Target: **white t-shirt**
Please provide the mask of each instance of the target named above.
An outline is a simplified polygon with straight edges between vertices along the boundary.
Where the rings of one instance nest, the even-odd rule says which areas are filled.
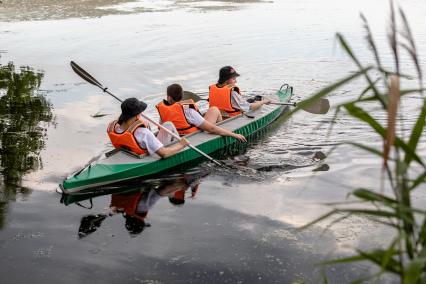
[[[189,108],[184,108],[184,113],[186,118],[189,123],[194,125],[197,127],[198,127],[205,122],[204,118],[201,115],[201,114],[194,109],[187,107]]]
[[[134,135],[138,143],[142,148],[147,149],[149,154],[152,155],[162,147],[163,147],[163,145],[152,132],[148,129],[143,127],[140,127],[135,130]],[[121,129],[117,124],[114,130],[118,133],[123,133],[124,131],[125,130]]]
[[[231,96],[231,105],[236,109],[242,110],[244,112],[248,112],[250,109],[250,103],[249,103],[240,95],[235,91],[232,91]]]

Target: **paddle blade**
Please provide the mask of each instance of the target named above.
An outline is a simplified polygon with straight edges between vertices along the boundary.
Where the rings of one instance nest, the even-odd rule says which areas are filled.
[[[305,111],[308,112],[315,114],[325,114],[329,111],[330,107],[330,104],[328,99],[320,98],[320,99],[315,101],[308,105],[301,108]]]
[[[182,99],[184,100],[191,99],[195,102],[197,102],[201,100],[208,100],[206,99],[202,99],[201,97],[194,93],[189,91],[183,91],[183,95]]]
[[[103,89],[102,85],[94,78],[82,68],[73,61],[71,61],[70,64],[75,73],[79,75],[81,78],[90,83]]]

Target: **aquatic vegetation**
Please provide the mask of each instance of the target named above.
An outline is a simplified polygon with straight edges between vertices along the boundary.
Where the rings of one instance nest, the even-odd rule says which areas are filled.
[[[373,55],[374,61],[372,65],[365,66],[357,57],[343,35],[338,33],[337,39],[343,49],[357,67],[358,71],[328,86],[300,104],[292,113],[299,111],[303,105],[307,105],[357,78],[364,78],[368,84],[356,99],[337,105],[333,121],[343,112],[362,123],[366,124],[382,139],[383,147],[379,149],[367,144],[350,141],[345,143],[362,149],[382,160],[382,179],[377,182],[377,188],[358,188],[352,191],[351,196],[352,200],[336,204],[328,204],[333,208],[326,214],[307,224],[303,228],[322,222],[329,222],[329,226],[353,216],[362,216],[383,225],[394,233],[390,242],[384,247],[368,250],[357,249],[355,256],[327,261],[323,264],[337,264],[361,261],[371,262],[379,268],[378,273],[359,279],[363,281],[376,279],[385,274],[395,275],[402,283],[426,283],[426,211],[413,205],[413,194],[426,183],[426,167],[424,159],[419,152],[419,145],[424,142],[426,110],[426,100],[423,93],[422,71],[415,44],[406,16],[400,7],[397,13],[392,2],[388,37],[392,61],[392,70],[387,68],[372,35],[366,18],[361,15],[366,33],[367,44]],[[418,95],[420,103],[413,125],[404,124],[403,113],[400,105],[408,95]],[[401,89],[401,81],[410,86],[411,77],[401,73],[401,59],[405,51],[414,66],[419,86],[411,89]],[[379,110],[386,114],[387,125],[383,125],[375,116]],[[330,123],[330,132],[332,129],[334,123]]]

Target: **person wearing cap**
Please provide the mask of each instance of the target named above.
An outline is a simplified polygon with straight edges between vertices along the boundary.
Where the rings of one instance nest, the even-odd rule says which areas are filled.
[[[172,136],[162,129],[158,132],[157,137],[153,134],[149,128],[149,124],[143,120],[140,114],[146,109],[147,105],[143,102],[135,98],[129,98],[122,102],[121,107],[122,112],[118,120],[114,120],[109,124],[107,132],[112,143],[115,148],[126,148],[137,154],[141,155],[147,153],[151,155],[156,154],[163,158],[166,158],[173,155],[185,147],[189,144],[187,140],[183,138],[177,143],[166,148],[164,145],[172,141]],[[167,122],[163,124],[163,126],[173,132],[178,133],[171,122]]]
[[[240,89],[236,85],[236,77],[240,76],[233,67],[229,66],[225,66],[220,69],[218,82],[214,84],[209,87],[209,106],[218,108],[229,117],[232,117],[251,110],[256,110],[264,104],[268,104],[270,101],[269,99],[265,99],[251,103],[244,100],[240,94]]]
[[[167,87],[167,99],[156,105],[158,111],[162,122],[172,122],[180,135],[187,135],[200,129],[217,135],[233,137],[243,142],[247,142],[246,138],[242,135],[230,131],[215,125],[218,122],[222,120],[222,115],[217,107],[210,108],[203,117],[199,111],[198,108],[193,100],[188,100],[182,101],[183,91],[182,87],[178,84],[173,84]]]

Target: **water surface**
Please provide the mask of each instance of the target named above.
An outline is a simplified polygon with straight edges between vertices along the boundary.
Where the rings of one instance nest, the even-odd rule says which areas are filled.
[[[157,200],[146,217],[146,225],[140,233],[129,232],[124,215],[111,209],[112,195],[108,194],[93,199],[93,209],[84,209],[73,203],[65,206],[55,191],[64,177],[110,146],[104,128],[118,114],[119,106],[116,101],[80,79],[68,66],[73,59],[122,99],[134,95],[150,104],[147,114],[158,117],[152,105],[161,100],[167,85],[178,82],[187,90],[205,92],[209,84],[217,80],[218,68],[232,64],[242,76],[237,79],[240,86],[245,91],[272,91],[286,81],[295,87],[297,101],[356,69],[334,42],[334,33],[339,31],[346,35],[363,62],[372,60],[363,42],[364,36],[358,12],[365,12],[380,47],[386,51],[385,23],[388,17],[388,1],[277,1],[273,2],[159,1],[105,1],[85,1],[84,9],[70,2],[27,1],[23,6],[11,1],[2,4],[0,34],[1,51],[0,108],[1,169],[0,194],[0,250],[3,256],[0,271],[11,283],[32,282],[74,282],[78,281],[164,283],[176,282],[285,283],[298,280],[316,284],[321,278],[320,268],[314,265],[319,261],[353,252],[353,248],[379,246],[390,236],[372,221],[352,217],[324,232],[324,224],[302,232],[293,230],[328,210],[321,203],[345,200],[351,189],[362,186],[378,188],[381,162],[360,150],[343,145],[328,155],[332,147],[349,139],[380,147],[380,141],[367,127],[343,115],[333,123],[334,131],[328,136],[332,112],[322,117],[302,112],[287,120],[280,120],[263,135],[248,145],[244,155],[250,159],[238,172],[224,171],[204,162],[200,171],[207,170],[210,175],[201,177],[198,192],[192,197],[191,189],[185,192],[185,203],[178,206],[170,202],[168,196]],[[401,1],[415,32],[420,56],[426,49],[426,39],[422,14],[426,7],[422,1]],[[346,283],[373,269],[365,264],[326,269],[332,283]],[[333,105],[357,95],[364,83],[360,80],[333,93],[329,98]],[[405,122],[413,124],[420,100],[412,96],[403,106]],[[82,220],[93,220],[93,227],[83,238],[80,231]],[[402,69],[412,71],[409,58],[402,57]],[[384,63],[391,66],[390,54],[384,51]],[[316,153],[326,153],[327,159],[314,159]],[[426,155],[426,144],[422,140],[420,155]],[[155,184],[142,190],[149,191],[159,187]],[[420,194],[416,202],[423,203],[425,198]],[[378,112],[376,116],[385,121],[385,116]],[[89,207],[90,201],[84,200],[81,204]],[[107,115],[97,118],[91,117],[99,113]],[[177,184],[186,177],[177,176]]]

